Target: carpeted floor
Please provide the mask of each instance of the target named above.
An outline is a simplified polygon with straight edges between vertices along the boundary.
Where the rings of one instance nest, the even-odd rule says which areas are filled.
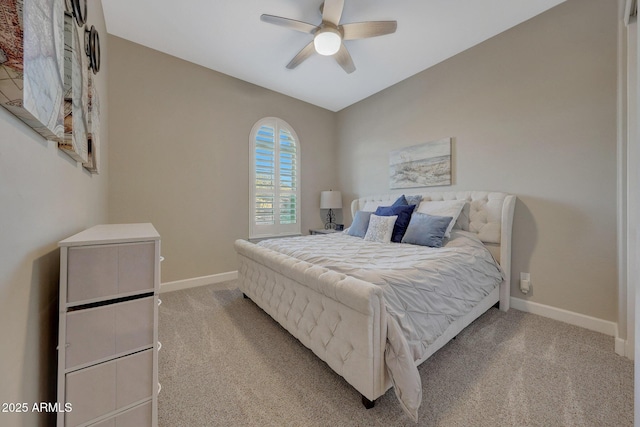
[[[160,310],[160,340],[163,346],[160,355],[159,375],[162,388],[159,398],[159,423],[160,427],[221,426],[415,426],[402,411],[392,390],[377,400],[374,409],[367,410],[360,404],[360,394],[337,375],[242,294],[229,282],[224,290],[220,286],[202,287],[162,294]],[[633,426],[633,363],[615,354],[611,337],[512,309],[507,313],[491,309],[419,367],[424,388],[418,426],[619,426]]]

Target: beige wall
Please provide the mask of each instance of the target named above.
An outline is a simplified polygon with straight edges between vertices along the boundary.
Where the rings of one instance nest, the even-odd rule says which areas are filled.
[[[162,267],[162,281],[166,282],[237,270],[236,255],[232,245],[236,238],[248,238],[249,208],[248,192],[249,134],[255,122],[264,117],[273,116],[282,118],[294,128],[300,140],[302,163],[302,232],[322,224],[319,209],[319,191],[337,187],[337,175],[334,164],[335,154],[335,114],[317,107],[112,36],[109,40],[110,58],[111,136],[110,159],[109,222],[153,222],[162,237],[162,253],[165,258]]]
[[[57,144],[45,140],[4,109],[0,108],[0,258],[0,349],[0,402],[23,402],[31,404],[38,402],[54,402],[56,397],[57,319],[59,264],[58,241],[97,223],[105,222],[107,218],[107,195],[108,103],[106,86],[108,70],[108,59],[106,31],[100,1],[89,4],[89,22],[97,28],[102,37],[102,69],[96,78],[102,109],[101,121],[102,167],[100,175],[91,175],[78,164],[57,148]],[[0,413],[0,426],[51,426],[55,421],[55,414],[40,415],[36,413],[18,414]]]
[[[518,196],[514,222],[512,296],[612,321],[617,321],[616,244],[616,2],[596,0],[570,0],[543,14],[340,112],[338,116],[338,155],[340,180],[345,199],[388,191],[388,151],[445,137],[453,137],[454,185],[443,190],[485,189],[510,192]],[[533,291],[525,297],[518,289],[519,272],[531,272]]]

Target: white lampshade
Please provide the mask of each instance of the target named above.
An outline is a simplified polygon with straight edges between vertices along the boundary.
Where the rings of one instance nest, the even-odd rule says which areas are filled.
[[[333,55],[339,51],[342,42],[341,35],[338,31],[332,28],[326,28],[318,32],[317,32],[314,38],[314,45],[315,49],[319,54],[327,56]]]
[[[321,194],[320,209],[342,209],[342,200],[340,191],[322,191]]]

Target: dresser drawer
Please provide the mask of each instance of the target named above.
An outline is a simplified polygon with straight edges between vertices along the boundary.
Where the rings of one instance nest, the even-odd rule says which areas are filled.
[[[102,299],[107,297],[147,290],[153,292],[155,284],[154,276],[155,270],[155,242],[150,242],[118,245],[106,245],[79,247],[73,247],[68,249],[67,288],[67,303],[77,303]]]
[[[129,301],[87,309],[68,312],[66,316],[66,339],[65,368],[69,369],[89,363],[102,360],[153,345],[154,310],[157,297],[151,296]]]
[[[65,400],[72,405],[73,411],[65,413],[65,426],[75,426],[92,420],[146,399],[151,400],[153,392],[153,351],[152,349],[67,374],[65,378]],[[131,419],[136,420],[144,414],[131,414]],[[123,423],[128,420],[125,416]],[[120,425],[116,419],[116,425]]]
[[[116,408],[116,361],[95,366],[71,373],[66,375],[66,387],[65,402],[72,404],[72,411],[65,413],[65,426],[69,427],[78,425],[114,411]]]
[[[90,427],[144,427],[152,425],[152,402],[147,402],[147,403],[137,406],[122,413],[112,418],[90,425]]]
[[[133,409],[123,413],[116,418],[116,427],[135,427],[152,426],[152,403],[149,402],[145,404],[134,408]]]

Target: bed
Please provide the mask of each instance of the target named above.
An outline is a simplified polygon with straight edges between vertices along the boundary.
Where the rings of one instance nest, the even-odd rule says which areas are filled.
[[[273,239],[256,244],[241,240],[234,242],[239,261],[238,286],[243,293],[279,323],[359,392],[366,407],[372,407],[376,399],[392,387],[403,409],[416,421],[422,388],[417,367],[483,313],[498,303],[501,310],[509,310],[510,284],[511,239],[515,196],[504,193],[481,191],[427,192],[410,195],[422,200],[416,204],[416,210],[442,204],[461,206],[453,228],[443,247],[436,249],[403,243],[387,243],[369,242],[346,233]],[[357,212],[371,212],[399,201],[397,193],[355,199],[351,205],[352,216],[362,216]],[[457,287],[469,293],[462,296],[456,293]]]

